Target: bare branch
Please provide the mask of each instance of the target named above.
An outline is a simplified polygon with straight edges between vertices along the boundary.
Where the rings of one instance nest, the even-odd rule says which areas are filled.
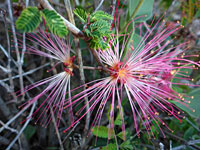
[[[56,131],[56,135],[57,135],[60,146],[60,150],[64,150],[63,144],[60,136],[58,128],[56,124],[54,113],[51,107],[50,109],[52,117],[52,121]]]
[[[22,74],[22,76],[25,76],[33,73],[40,69],[45,67],[49,65],[51,63],[47,63],[34,69],[30,70],[29,71]],[[9,80],[9,78],[4,79],[0,80],[0,82],[5,82]],[[17,75],[15,76],[10,77],[13,79],[19,78],[19,75]]]
[[[22,66],[21,64],[19,51],[17,38],[14,24],[13,14],[11,4],[11,0],[9,0],[7,1],[8,5],[8,9],[9,15],[11,21],[11,25],[13,36],[16,53],[17,57],[18,69],[19,74],[20,88],[20,89],[23,94],[24,87],[23,83],[22,70]]]
[[[102,5],[104,1],[105,0],[101,0],[101,1],[97,7],[96,7],[95,11],[97,11]]]
[[[85,84],[85,78],[83,66],[82,56],[80,46],[79,39],[76,37],[74,37],[75,47],[76,47],[77,59],[79,68],[80,76],[82,84]],[[90,112],[88,111],[87,115],[86,116],[86,122],[85,126],[84,133],[82,140],[82,146],[86,145],[85,144],[86,138],[87,133],[89,129],[90,117]],[[66,8],[70,21],[74,24],[75,24],[74,17],[72,11],[71,5],[69,0],[64,0]],[[87,104],[86,108],[86,111],[89,110],[89,107],[88,97],[86,96],[84,97],[85,101],[86,106]],[[86,89],[85,85],[84,87],[83,86],[84,90]]]
[[[37,102],[38,101],[34,102],[28,117],[26,117],[30,119],[27,119],[27,120],[17,135],[14,139],[8,146],[6,149],[6,150],[10,150],[11,147],[12,149],[12,147],[18,139],[25,129],[29,123],[31,119],[31,117],[35,108],[35,107],[37,103]]]
[[[33,105],[30,103],[25,107],[13,117],[5,124],[0,128],[0,134],[5,128],[9,127],[7,126],[9,125],[19,117],[24,111],[30,107],[30,105]]]

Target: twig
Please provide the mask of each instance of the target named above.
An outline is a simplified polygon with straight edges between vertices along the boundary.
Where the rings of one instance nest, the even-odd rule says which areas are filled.
[[[30,119],[27,119],[27,120],[17,135],[13,140],[8,146],[6,149],[6,150],[10,150],[11,147],[12,149],[12,147],[18,139],[25,129],[29,123],[31,119],[31,117],[35,108],[37,102],[38,101],[34,102],[28,117],[26,117]]]
[[[30,102],[26,107],[25,107],[13,117],[5,124],[0,128],[0,134],[5,128],[9,127],[7,126],[9,125],[14,121],[27,109],[28,109],[31,104]]]
[[[16,95],[13,93],[14,89],[14,83],[12,77],[11,79],[12,75],[10,64],[11,64],[11,59],[10,44],[10,40],[8,32],[8,27],[6,19],[6,12],[3,12],[3,17],[5,28],[6,36],[7,40],[8,54],[6,51],[0,44],[2,50],[4,53],[5,54],[7,53],[8,60],[7,68],[9,72],[7,72],[8,74],[9,79],[10,87],[11,92],[14,99],[17,99]]]
[[[95,11],[97,11],[102,5],[104,1],[105,0],[101,0],[101,1],[97,7],[96,7]]]
[[[9,0],[7,1],[8,5],[8,9],[9,15],[11,21],[11,25],[13,36],[16,53],[17,57],[18,69],[19,74],[20,88],[22,94],[24,90],[23,80],[22,73],[22,66],[21,64],[19,51],[17,38],[15,29],[13,16],[11,4],[11,0]]]
[[[0,79],[0,85],[4,87],[9,93],[13,93],[12,90],[11,90],[9,85],[4,82],[3,83]]]
[[[111,16],[115,17],[114,16],[116,5],[116,0],[113,0],[112,7],[112,11]],[[113,21],[111,19],[110,21],[111,25]]]
[[[85,5],[85,0],[82,0],[81,6],[84,7]]]
[[[80,48],[79,39],[76,37],[74,37],[75,46],[76,48],[77,58],[79,69],[80,76],[82,84],[85,84],[85,78],[83,66],[82,56]],[[87,115],[86,116],[86,121],[84,131],[84,135],[83,135],[81,148],[83,148],[85,144],[87,133],[89,129],[90,117],[90,112],[88,111]],[[72,12],[71,5],[69,0],[64,0],[66,8],[69,18],[70,21],[75,25],[74,17]],[[86,108],[86,111],[89,110],[89,107],[88,97],[86,96],[84,97],[85,101],[86,106],[87,104]],[[85,85],[84,87],[83,86],[84,90],[86,89]]]
[[[40,69],[45,67],[49,65],[51,63],[47,63],[43,65],[34,69],[30,70],[29,71],[22,74],[22,76],[25,76],[33,73]],[[9,80],[9,78],[4,79],[0,80],[0,82],[5,82]],[[13,79],[19,78],[19,75],[17,75],[15,76],[10,77]]]
[[[10,72],[10,69],[8,69],[0,65],[0,68],[3,72],[8,73]]]
[[[10,142],[8,139],[2,136],[0,136],[0,143],[1,147],[3,145],[8,145]],[[13,144],[13,149],[15,150],[19,150],[18,146],[15,144],[14,146]]]
[[[83,32],[76,27],[76,26],[71,23],[58,13],[56,12],[64,21],[66,26],[68,29],[69,30],[74,34],[77,36],[84,36]],[[50,10],[54,10],[55,12],[55,9],[49,4],[48,0],[38,0],[39,3],[45,8],[46,8]]]
[[[62,143],[64,144],[65,142],[71,134],[75,129],[80,122],[77,122],[70,131],[64,139]]]
[[[76,5],[80,5],[79,0],[75,0]]]
[[[200,132],[200,129],[193,123],[186,117],[185,120],[191,125],[199,132]]]
[[[0,109],[3,114],[6,118],[9,118],[11,113],[10,112],[9,106],[8,108],[7,106],[1,97],[0,98]]]
[[[18,134],[19,132],[15,129],[8,126],[5,126],[6,129],[10,130],[10,131],[15,133]],[[0,119],[0,123],[3,127],[5,125]]]
[[[194,140],[188,141],[188,143],[186,144],[191,145],[199,144],[200,142],[199,138],[198,140]],[[171,149],[173,150],[179,150],[186,149],[186,146],[188,145],[180,145],[182,146],[178,146],[174,148]],[[200,149],[200,148],[195,147],[198,149]]]
[[[23,45],[21,57],[20,63],[21,61],[21,65],[23,65],[24,61],[24,56],[26,49],[26,35],[24,31],[23,36]],[[29,1],[30,0],[26,0],[26,4],[25,2],[26,7],[28,7]]]
[[[60,149],[63,150],[64,150],[63,144],[60,136],[58,128],[56,124],[55,118],[52,108],[50,108],[51,113],[52,117],[52,121],[56,131],[56,135],[57,135],[60,146]]]
[[[83,66],[83,69],[92,70],[103,70],[103,67],[100,66],[96,67],[87,66]],[[74,64],[73,65],[74,68],[79,68],[79,66]]]
[[[18,65],[16,61],[13,59],[11,55],[9,56],[8,52],[4,49],[6,48],[2,48],[4,47],[0,44],[0,48],[5,55],[8,59],[10,58],[12,62],[13,60],[13,63],[17,66]],[[9,40],[9,39],[10,38],[6,39]],[[9,45],[10,47],[10,42]],[[9,37],[9,36],[8,35],[8,37]]]
[[[200,148],[197,146],[193,144],[189,144],[189,142],[188,142],[184,139],[178,136],[173,134],[166,131],[164,132],[176,140],[178,139],[179,140],[185,143],[184,144],[184,145],[195,148],[200,150]],[[174,148],[172,149],[174,150]]]

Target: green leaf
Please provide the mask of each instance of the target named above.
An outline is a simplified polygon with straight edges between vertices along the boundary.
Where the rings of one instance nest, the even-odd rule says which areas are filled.
[[[33,125],[28,125],[24,131],[25,132],[23,132],[27,140],[31,140],[29,139],[34,135],[36,131],[36,127],[32,126]]]
[[[144,48],[144,44],[146,44],[142,42],[142,37],[139,35],[135,33],[136,34],[133,34],[132,40],[132,44],[134,48],[134,50],[137,50],[137,53],[141,53],[139,52]]]
[[[106,146],[101,149],[103,150],[116,150],[117,148],[116,144],[111,143]]]
[[[114,132],[112,131],[108,128],[104,126],[98,126],[100,127],[97,126],[95,127],[94,128],[92,131],[95,136],[102,138],[108,138],[108,134],[110,138],[111,140],[114,136]]]
[[[43,9],[45,10],[42,10],[44,17],[49,28],[53,34],[58,35],[58,36],[63,38],[66,37],[66,36],[68,32],[65,25],[64,20],[53,10]]]
[[[95,12],[91,14],[90,19],[91,22],[99,20],[113,20],[113,17],[107,13],[103,11],[95,11]]]
[[[133,146],[131,144],[129,140],[128,140],[124,142],[120,145],[120,149],[125,150],[133,150]]]
[[[196,18],[200,17],[200,9],[199,7],[194,17]]]
[[[178,78],[182,78],[184,76],[177,74],[180,72],[182,74],[186,74],[184,75],[190,76],[192,72],[192,69],[186,68],[181,68],[177,70],[176,69],[176,73],[175,71],[174,78],[170,81],[173,83],[180,83],[182,79],[178,79]],[[188,86],[184,85],[180,85],[172,84],[172,89],[179,93],[183,93],[184,91],[182,90],[188,90]],[[189,65],[185,65],[182,67],[187,66],[191,66]]]
[[[77,8],[73,11],[76,16],[84,23],[86,23],[88,18],[88,14],[84,9],[80,8]]]
[[[123,136],[123,132],[118,133],[117,135],[120,139],[125,140]],[[129,132],[125,131],[125,137],[127,137],[128,133]]]
[[[143,17],[142,17],[142,21],[145,21],[151,18],[152,14],[153,7],[154,1],[155,0],[144,0],[141,6],[137,12],[135,16],[135,18],[141,16],[145,16]],[[129,1],[128,9],[129,13],[130,18],[132,14],[136,8],[140,0],[129,0]],[[137,21],[141,21],[141,17],[140,19],[135,20]]]
[[[24,9],[19,17],[16,22],[16,28],[23,31],[24,32],[31,32],[36,29],[39,25],[41,21],[41,16],[39,10],[38,11],[37,7],[29,7],[25,9]]]
[[[117,116],[114,122],[114,125],[118,125],[121,126],[121,119],[120,112],[118,112]],[[121,106],[122,111],[121,109],[122,113],[123,115],[124,113],[123,106],[122,108]]]
[[[194,135],[195,130],[191,125],[184,133],[183,139],[184,137],[185,141],[187,138],[189,140],[192,136],[193,135]]]
[[[184,111],[188,113],[191,117],[198,118],[199,118],[200,114],[200,108],[199,110],[200,106],[200,98],[199,100],[200,93],[199,95],[200,91],[200,88],[198,88],[193,90],[187,95],[189,96],[193,96],[193,99],[188,98],[184,98],[190,101],[192,102],[189,104],[188,103],[188,107],[184,106],[181,104],[177,102],[175,102],[173,101],[174,104]]]
[[[110,24],[105,20],[99,20],[95,22],[90,25],[91,30],[99,29],[97,30],[103,32],[104,29],[104,33],[107,31],[111,32],[110,29]]]

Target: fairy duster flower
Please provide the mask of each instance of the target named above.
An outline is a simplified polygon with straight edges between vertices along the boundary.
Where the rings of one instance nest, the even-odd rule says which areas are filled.
[[[54,59],[58,62],[56,64],[54,67],[59,64],[63,64],[64,68],[63,72],[59,73],[47,78],[37,82],[25,88],[24,91],[25,92],[29,91],[35,88],[37,88],[43,85],[48,85],[42,91],[42,92],[37,95],[33,98],[22,105],[21,107],[25,106],[23,107],[29,106],[35,102],[42,98],[44,99],[40,105],[35,111],[31,117],[27,118],[28,119],[35,116],[39,110],[41,111],[37,118],[36,123],[40,120],[40,123],[45,126],[47,126],[50,122],[52,118],[50,110],[51,108],[54,114],[55,114],[57,126],[59,126],[63,110],[64,102],[66,98],[66,94],[69,98],[71,97],[70,88],[70,77],[74,74],[72,73],[73,69],[73,65],[72,64],[75,58],[76,57],[70,57],[70,43],[66,44],[66,41],[56,36],[51,33],[45,32],[42,28],[38,28],[38,32],[30,33],[27,34],[27,40],[44,49],[42,50],[41,50],[31,45],[27,44],[27,53],[38,55],[49,58]],[[70,113],[71,123],[73,123],[73,116],[72,107],[69,108]],[[22,46],[22,41],[19,41],[20,46]]]
[[[146,32],[138,45],[134,47],[134,44],[127,45],[128,39],[131,33],[127,33],[120,35],[117,30],[115,35],[113,35],[108,48],[103,50],[98,50],[98,55],[101,61],[106,67],[107,77],[93,81],[87,84],[88,88],[72,97],[72,100],[68,99],[65,104],[65,108],[73,106],[75,107],[79,105],[84,101],[84,97],[88,95],[89,100],[76,114],[80,116],[72,125],[65,130],[66,131],[78,122],[90,111],[92,113],[96,107],[97,109],[91,128],[95,126],[99,127],[103,112],[107,103],[111,103],[111,107],[109,115],[109,124],[110,132],[114,127],[114,112],[116,108],[119,110],[121,118],[122,130],[125,136],[125,126],[122,108],[122,102],[127,96],[130,107],[131,107],[134,126],[139,137],[139,128],[138,124],[141,120],[146,129],[148,134],[153,133],[151,126],[157,125],[164,136],[164,134],[160,127],[160,123],[168,128],[168,127],[159,116],[159,111],[166,112],[166,113],[175,117],[181,121],[182,117],[180,111],[171,101],[178,102],[186,106],[190,101],[185,100],[186,95],[180,94],[173,90],[172,84],[189,85],[184,83],[175,83],[171,81],[175,73],[183,76],[184,77],[179,79],[186,79],[190,80],[187,76],[185,72],[177,71],[182,68],[194,69],[195,65],[199,67],[199,64],[186,58],[195,56],[197,55],[185,56],[186,47],[186,43],[181,44],[173,47],[169,47],[170,42],[168,38],[181,27],[176,24],[173,24],[166,26],[164,20],[161,24],[160,19],[153,27]],[[143,23],[137,26],[142,30]],[[90,105],[89,109],[86,109],[86,105]],[[124,40],[120,43],[119,38]]]

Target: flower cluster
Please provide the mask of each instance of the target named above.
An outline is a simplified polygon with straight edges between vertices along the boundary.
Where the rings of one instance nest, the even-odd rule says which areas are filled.
[[[148,134],[153,133],[151,126],[157,125],[161,130],[160,123],[168,128],[164,121],[159,116],[159,111],[166,112],[167,114],[175,117],[181,121],[182,117],[180,109],[175,106],[172,102],[177,102],[187,106],[190,101],[185,100],[186,95],[180,94],[173,90],[172,85],[177,84],[185,85],[185,83],[176,83],[172,81],[174,74],[178,74],[184,77],[180,79],[184,79],[191,80],[186,77],[186,73],[177,70],[184,68],[193,69],[200,64],[197,63],[186,58],[189,57],[199,57],[195,55],[188,56],[184,54],[187,48],[184,49],[186,43],[184,43],[174,47],[169,47],[170,43],[168,37],[170,36],[180,28],[175,23],[164,27],[164,21],[160,24],[160,19],[152,28],[152,29],[146,32],[139,44],[135,48],[132,43],[127,49],[127,40],[130,34],[125,33],[124,35],[120,35],[117,30],[117,35],[113,35],[108,48],[103,50],[98,50],[98,55],[101,61],[106,67],[107,77],[99,79],[87,84],[88,88],[85,90],[73,96],[71,100],[65,103],[65,108],[71,107],[73,104],[76,107],[84,102],[84,97],[89,97],[89,101],[75,115],[81,116],[69,127],[65,131],[69,129],[78,122],[90,111],[92,113],[95,109],[97,109],[95,117],[93,121],[91,129],[92,129],[96,126],[99,126],[106,103],[111,104],[111,108],[109,114],[109,127],[112,132],[114,125],[114,120],[115,108],[119,109],[121,118],[122,130],[125,136],[125,126],[122,108],[122,102],[127,98],[132,111],[134,126],[139,137],[139,121],[143,121],[142,122],[148,132]],[[119,38],[124,40],[120,46]],[[153,38],[151,36],[155,30],[157,30]],[[90,106],[88,110],[86,108],[87,104]],[[142,22],[139,26],[143,26]],[[188,97],[192,99],[194,97]],[[165,137],[162,130],[161,131]]]
[[[65,131],[65,132],[76,124],[90,111],[90,115],[95,110],[96,114],[91,126],[92,130],[95,126],[99,126],[106,104],[111,104],[111,108],[109,112],[109,127],[112,131],[114,127],[114,118],[115,110],[118,109],[120,113],[123,134],[125,139],[125,125],[122,102],[127,98],[132,112],[134,126],[139,137],[139,122],[142,122],[146,129],[148,134],[153,133],[151,126],[157,125],[164,136],[165,136],[160,126],[160,123],[165,126],[170,130],[163,120],[159,116],[159,112],[161,111],[173,116],[181,121],[182,117],[180,109],[175,106],[172,102],[177,102],[186,106],[191,102],[185,99],[186,95],[177,93],[172,87],[173,84],[184,85],[189,85],[184,83],[179,83],[173,82],[172,78],[191,80],[186,74],[186,72],[181,72],[180,69],[184,68],[191,69],[195,69],[199,64],[186,58],[199,56],[195,55],[185,55],[185,51],[187,50],[186,43],[181,44],[177,46],[170,46],[170,40],[167,39],[170,36],[180,28],[177,24],[164,25],[165,23],[159,20],[152,28],[145,32],[143,37],[137,46],[133,44],[128,45],[128,40],[131,33],[127,33],[120,35],[117,30],[115,35],[112,35],[108,48],[101,50],[97,50],[97,55],[101,63],[105,65],[106,69],[104,70],[107,75],[105,78],[95,80],[84,85],[86,89],[71,97],[70,84],[70,78],[73,74],[73,62],[75,58],[70,56],[70,44],[67,45],[63,39],[44,31],[40,27],[38,33],[28,34],[28,39],[34,43],[38,44],[48,52],[42,51],[28,44],[27,48],[30,53],[58,60],[57,64],[62,63],[64,67],[64,71],[51,77],[42,80],[26,88],[24,92],[48,83],[48,86],[39,94],[22,106],[32,104],[43,96],[48,95],[45,99],[33,114],[32,117],[44,106],[44,107],[36,122],[45,114],[48,114],[41,119],[42,124],[48,125],[51,120],[51,113],[47,113],[52,109],[53,113],[57,113],[57,125],[59,126],[60,119],[62,114],[63,108],[70,108],[71,124]],[[80,105],[84,105],[76,113],[78,119],[74,120],[73,115],[72,108]],[[89,98],[88,103],[83,104],[85,96]],[[183,77],[174,77],[174,74],[178,74]],[[143,25],[142,23],[139,26],[141,30]],[[154,31],[156,32],[152,39],[152,35]],[[118,41],[123,38],[122,42]],[[67,94],[69,98],[65,98]],[[89,105],[89,109],[85,108]],[[192,99],[194,97],[188,97]]]
[[[30,117],[25,120],[35,116],[40,109],[40,114],[35,123],[37,123],[40,119],[40,123],[45,126],[47,126],[50,122],[52,118],[52,113],[49,111],[52,111],[55,115],[56,113],[56,122],[58,127],[59,125],[63,110],[64,102],[66,98],[66,94],[69,98],[71,97],[70,86],[70,77],[73,76],[73,62],[75,58],[70,56],[70,43],[66,44],[66,41],[60,38],[59,37],[47,32],[44,32],[42,28],[38,28],[38,32],[30,33],[27,34],[27,40],[28,40],[44,49],[42,50],[34,46],[27,44],[27,53],[32,54],[38,55],[52,59],[54,59],[58,61],[54,67],[51,70],[56,66],[61,63],[64,67],[63,72],[59,73],[47,78],[37,82],[29,86],[24,89],[24,92],[26,92],[35,88],[38,88],[43,85],[48,84],[48,86],[40,93],[36,96],[19,107],[21,107],[25,106],[25,107],[29,106],[34,103],[40,99],[44,99],[42,103],[40,105]],[[69,108],[70,112],[70,118],[72,124],[74,120],[73,116],[72,107]],[[22,47],[22,41],[19,41],[19,43]],[[19,94],[19,95],[23,94],[23,93]]]

